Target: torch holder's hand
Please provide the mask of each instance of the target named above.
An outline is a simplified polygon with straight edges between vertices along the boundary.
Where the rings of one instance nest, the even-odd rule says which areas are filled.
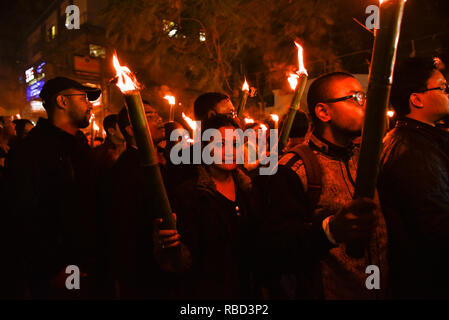
[[[350,245],[357,243],[360,244],[367,244],[371,233],[375,225],[376,219],[374,213],[378,206],[372,199],[366,198],[354,199],[346,205],[330,219],[329,224],[330,232],[336,241],[340,243],[344,243]]]
[[[176,229],[161,229],[161,227],[163,220],[160,218],[154,220],[153,237],[154,251],[154,255],[161,268],[166,271],[173,272],[181,272],[187,269],[191,264],[190,253],[186,246],[181,241],[181,236]],[[175,222],[176,222],[176,215],[173,214]]]

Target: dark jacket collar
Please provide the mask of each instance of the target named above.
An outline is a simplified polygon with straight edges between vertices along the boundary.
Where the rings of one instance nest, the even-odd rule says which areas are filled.
[[[444,152],[449,155],[449,133],[442,128],[433,126],[410,118],[405,117],[400,119],[396,122],[395,129],[400,129],[412,130],[427,138],[430,142],[434,143]]]
[[[338,146],[332,143],[321,137],[314,132],[309,139],[309,145],[312,149],[317,151],[331,158],[339,160],[347,160],[353,156],[356,145],[352,142],[348,145],[344,147]]]
[[[214,183],[207,169],[204,166],[200,165],[197,168],[198,177],[196,183],[196,189],[198,189],[214,193],[218,192]],[[245,192],[249,192],[252,186],[250,177],[247,176],[241,169],[237,169],[233,174],[234,181],[236,182],[237,188]]]

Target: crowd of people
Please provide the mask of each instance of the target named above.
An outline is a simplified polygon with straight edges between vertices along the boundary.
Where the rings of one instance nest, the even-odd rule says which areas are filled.
[[[229,148],[225,130],[274,128],[273,123],[244,123],[238,118],[231,100],[226,94],[210,92],[199,95],[194,104],[195,121],[201,121],[201,130],[214,129],[222,134],[222,140],[194,141],[202,151],[213,143],[221,161],[210,163],[173,164],[170,155],[174,144],[169,139],[171,131],[181,125],[164,123],[150,101],[142,102],[176,226],[167,230],[155,204],[154,185],[146,180],[136,139],[126,106],[105,118],[103,124],[107,137],[102,145],[92,149],[81,130],[89,125],[93,101],[100,97],[101,91],[62,77],[47,80],[40,94],[48,117],[39,119],[35,127],[25,119],[13,125],[7,117],[2,118],[0,180],[3,218],[1,234],[3,283],[0,290],[3,298],[26,299],[299,299],[405,299],[449,298],[449,281],[444,272],[449,266],[446,253],[449,248],[449,132],[442,124],[449,115],[449,88],[439,61],[433,58],[411,58],[400,62],[395,71],[390,102],[396,113],[396,126],[387,128],[379,168],[378,188],[373,199],[353,198],[367,94],[357,79],[344,71],[322,75],[313,81],[307,93],[307,113],[297,112],[287,148],[280,150],[276,167],[272,175],[261,175],[256,168],[264,164],[237,164],[238,146],[259,149],[235,134]],[[80,286],[67,285],[73,278],[68,266],[79,268]],[[373,278],[368,271],[376,270]]]

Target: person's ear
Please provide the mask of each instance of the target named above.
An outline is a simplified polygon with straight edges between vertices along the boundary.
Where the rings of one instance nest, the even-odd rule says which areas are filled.
[[[207,114],[207,117],[208,119],[211,118],[211,117],[216,115],[218,113],[214,110],[209,110]]]
[[[67,101],[65,97],[62,95],[58,95],[56,98],[56,106],[61,109],[65,109],[67,105]]]
[[[418,109],[422,109],[424,107],[422,99],[421,94],[417,93],[412,93],[410,96],[409,100],[409,104],[414,107]]]
[[[329,122],[331,119],[330,112],[328,104],[322,103],[318,103],[315,107],[315,112],[316,116],[320,121],[325,122]]]
[[[134,137],[134,134],[132,129],[130,125],[129,125],[125,127],[125,129],[128,135],[132,137]]]
[[[113,136],[115,133],[115,129],[113,128],[109,128],[107,129],[107,133],[109,136]]]

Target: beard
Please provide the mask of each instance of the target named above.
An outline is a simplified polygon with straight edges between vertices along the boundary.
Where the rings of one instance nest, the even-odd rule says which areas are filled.
[[[82,129],[88,127],[90,123],[90,112],[86,112],[81,114],[78,112],[73,111],[75,110],[69,110],[68,115],[72,121],[73,124],[78,128]]]

